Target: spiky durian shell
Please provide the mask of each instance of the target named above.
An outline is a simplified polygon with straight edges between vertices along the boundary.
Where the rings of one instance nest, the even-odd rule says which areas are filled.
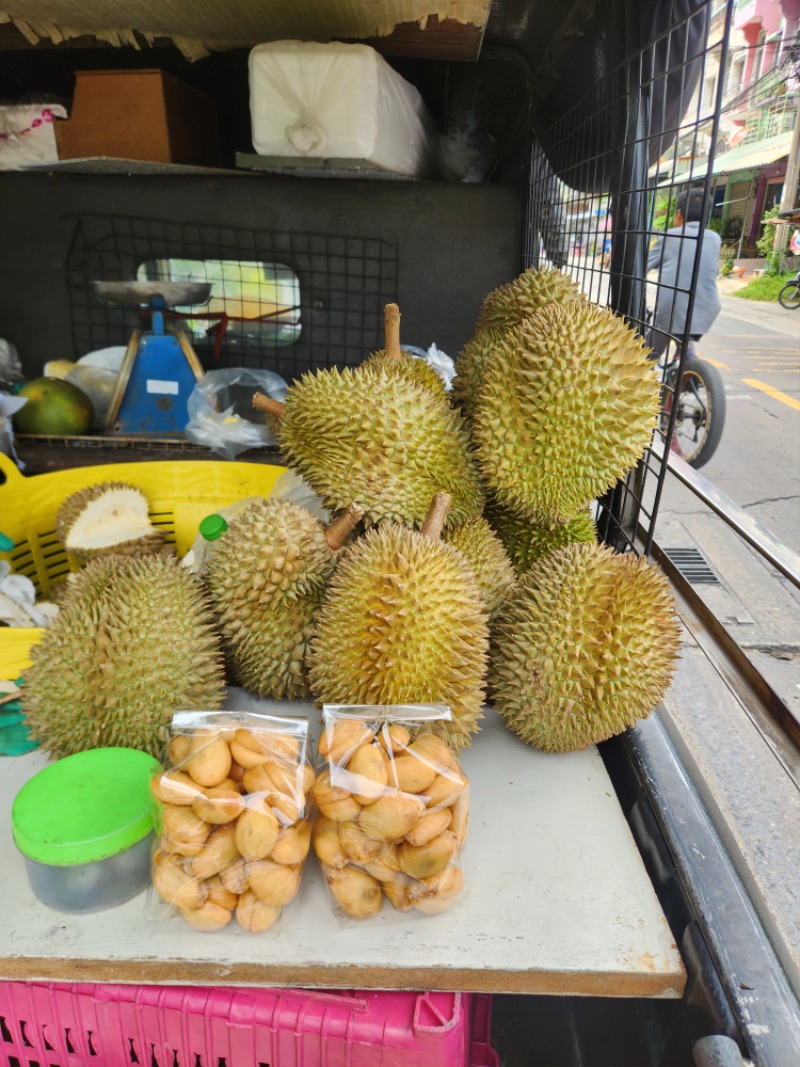
[[[260,697],[294,700],[306,698],[311,694],[308,683],[306,657],[320,603],[320,597],[306,597],[293,600],[285,600],[272,611],[250,622],[240,636],[237,644],[228,654],[236,682]]]
[[[595,542],[598,538],[594,520],[588,508],[580,511],[565,523],[545,522],[535,522],[490,501],[484,513],[505,548],[517,575],[521,576],[537,561],[556,549],[571,543]]]
[[[336,560],[326,540],[321,522],[304,508],[279,499],[266,499],[250,506],[235,517],[217,541],[208,560],[205,574],[215,611],[226,644],[233,646],[247,631],[250,624],[277,611],[283,602],[307,598],[318,601]]]
[[[277,499],[268,499],[252,505],[235,518],[216,543],[207,565],[206,578],[234,680],[262,697],[297,699],[309,695],[303,666],[312,618],[318,607],[326,583],[335,565],[335,556],[328,545],[321,522],[302,507]]]
[[[490,292],[484,300],[477,321],[476,332],[489,328],[504,330],[514,326],[547,305],[585,299],[572,279],[553,268],[540,269],[533,267],[525,271],[514,280]]]
[[[122,490],[135,493],[141,500],[143,512],[147,513],[148,504],[144,493],[136,486],[118,481],[107,481],[90,486],[71,494],[59,507],[56,518],[56,535],[63,545],[67,546],[68,536],[75,522],[89,504],[116,490]],[[164,544],[164,533],[153,526],[152,531],[141,537],[123,541],[114,545],[89,549],[78,546],[68,546],[70,551],[76,558],[86,561],[105,555],[125,555],[139,557],[159,552]]]
[[[109,579],[109,559],[88,564],[77,589],[71,589],[68,602],[31,651],[32,666],[25,671],[24,706],[31,735],[56,757],[100,746],[127,746],[160,755],[175,708],[219,709],[225,693],[220,643],[201,583],[175,560],[152,556],[139,559],[115,557],[116,571]]]
[[[516,327],[486,367],[474,417],[473,432],[478,462],[489,488],[502,505],[536,520],[565,522],[618,481],[642,457],[650,441],[659,406],[659,386],[643,342],[625,322],[610,311],[585,301],[550,305]]]
[[[464,347],[459,354],[456,361],[456,374],[453,380],[453,400],[461,409],[464,417],[472,418],[476,398],[481,384],[484,368],[497,346],[501,344],[506,335],[506,331],[486,328],[479,331]]]
[[[512,730],[534,747],[557,752],[576,751],[615,735],[646,716],[657,706],[669,687],[680,645],[680,630],[668,581],[654,565],[631,554],[619,555],[602,545],[585,543],[560,548],[535,564],[520,581],[518,591],[509,598],[493,634],[490,679],[495,706]]]
[[[448,524],[479,514],[484,498],[462,417],[450,407],[446,397],[381,367],[363,367],[325,370],[307,374],[293,384],[287,393],[285,411],[276,428],[278,443],[287,462],[300,473],[334,512],[354,502],[364,507],[367,525],[389,520],[421,526],[435,492],[446,491],[452,497]]]
[[[408,378],[420,385],[446,398],[445,383],[437,371],[425,360],[402,350],[400,357],[388,356],[384,350],[380,350],[373,353],[363,362],[362,367],[374,370],[384,369],[389,373]]]
[[[516,585],[516,575],[509,556],[500,539],[484,517],[480,516],[457,525],[444,533],[443,540],[459,550],[464,557],[472,573],[485,604],[490,622],[494,619],[502,603]]]
[[[320,702],[368,704],[443,703],[451,708],[453,720],[436,728],[459,748],[469,744],[481,718],[488,643],[487,617],[480,592],[458,549],[395,523],[374,528],[345,550],[330,582],[318,618],[309,656],[311,690]]]
[[[118,556],[108,555],[98,557],[76,572],[68,574],[61,597],[61,607],[68,607],[75,600],[87,603],[104,596],[123,568],[126,557],[121,561]]]

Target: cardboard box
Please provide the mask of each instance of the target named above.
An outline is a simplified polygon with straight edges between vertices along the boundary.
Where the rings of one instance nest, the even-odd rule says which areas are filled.
[[[140,70],[86,71],[76,73],[76,84],[70,118],[55,125],[60,159],[90,158],[99,156],[156,162],[214,166],[219,164],[219,150],[216,108],[213,99],[157,68]]]

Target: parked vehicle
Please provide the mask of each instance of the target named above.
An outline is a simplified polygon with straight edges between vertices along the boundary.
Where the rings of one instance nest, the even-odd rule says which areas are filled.
[[[0,283],[5,299],[0,334],[15,342],[29,376],[48,358],[76,358],[127,341],[142,322],[137,310],[104,307],[92,295],[92,282],[168,279],[213,282],[212,309],[232,322],[227,332],[187,309],[194,350],[206,370],[220,366],[269,368],[289,382],[316,368],[354,365],[383,344],[383,305],[396,300],[403,313],[403,340],[425,350],[432,344],[455,358],[472,335],[483,297],[533,264],[570,271],[589,298],[608,305],[645,333],[647,242],[667,228],[656,207],[672,195],[669,158],[702,135],[710,148],[700,184],[708,193],[716,135],[715,107],[691,102],[712,62],[726,70],[726,33],[709,45],[709,24],[728,25],[735,5],[702,0],[621,0],[553,5],[544,0],[494,0],[481,27],[437,18],[404,24],[397,33],[369,38],[423,94],[451,159],[460,160],[460,180],[401,177],[320,156],[307,162],[254,159],[249,141],[245,50],[223,51],[193,65],[163,46],[143,55],[215,98],[219,112],[223,168],[110,158],[113,151],[0,175],[5,213]],[[659,714],[599,749],[665,917],[664,939],[678,946],[688,975],[684,996],[671,998],[502,993],[496,996],[494,1042],[504,1067],[687,1067],[795,1067],[800,1061],[800,1016],[794,976],[753,880],[742,875],[734,842],[722,835],[715,777],[692,761]],[[640,468],[597,503],[600,537],[621,551],[656,555],[657,504],[669,464],[668,433],[695,468],[708,462],[724,429],[724,389],[713,366],[687,356],[689,337],[681,337],[665,367],[664,419]],[[63,95],[77,70],[141,67],[143,54],[130,49],[14,48],[0,77],[0,95],[26,89]],[[775,699],[725,647],[725,664],[702,676],[690,696],[711,713],[729,684],[740,701],[764,699],[746,724],[776,752],[776,775],[796,764],[796,735]],[[100,460],[178,458],[185,443],[120,436],[110,440],[18,440],[30,475]],[[597,255],[610,239],[608,264]],[[721,727],[713,746],[724,747]],[[704,634],[718,630],[704,619]]]
[[[791,310],[800,308],[800,271],[798,271],[796,277],[785,284],[779,292],[778,299],[781,305],[785,308]]]

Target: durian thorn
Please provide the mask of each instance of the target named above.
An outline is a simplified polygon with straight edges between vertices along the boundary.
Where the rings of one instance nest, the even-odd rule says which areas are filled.
[[[340,550],[355,527],[364,516],[364,509],[355,503],[350,503],[324,531],[325,539],[330,549],[335,552]]]
[[[400,309],[396,303],[385,304],[384,315],[385,336],[384,349],[386,356],[399,359],[402,355],[400,344]]]
[[[262,411],[279,418],[283,416],[285,409],[285,404],[270,397],[264,394],[257,392],[252,396],[252,407],[257,410]]]
[[[435,540],[439,540],[451,503],[451,496],[445,492],[437,492],[433,498],[427,515],[421,529],[421,534]]]

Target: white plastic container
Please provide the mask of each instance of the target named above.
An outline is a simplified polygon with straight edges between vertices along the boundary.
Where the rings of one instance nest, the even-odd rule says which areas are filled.
[[[257,45],[249,55],[250,102],[253,146],[258,155],[296,160],[305,158],[358,160],[369,166],[406,176],[423,177],[430,175],[436,129],[417,89],[400,76],[373,48],[362,44],[304,42],[289,40]]]

